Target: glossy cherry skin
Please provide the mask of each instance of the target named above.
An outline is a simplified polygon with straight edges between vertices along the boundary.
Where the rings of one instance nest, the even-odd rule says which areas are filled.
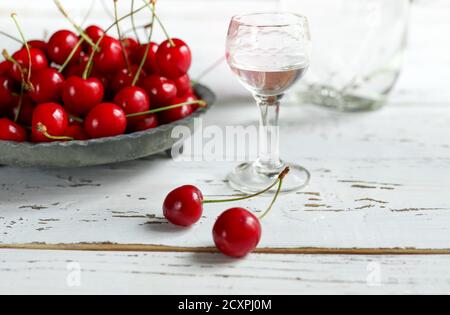
[[[23,142],[27,141],[27,133],[25,129],[21,126],[6,118],[1,118],[0,121],[0,140],[5,141]]]
[[[54,136],[64,136],[67,128],[69,124],[69,117],[67,113],[64,108],[60,105],[55,103],[45,103],[37,106],[34,110],[32,120],[32,142],[50,142],[54,141],[45,136],[42,132],[38,130],[38,126],[41,124],[45,126],[49,135]]]
[[[8,61],[2,61],[4,62],[0,62],[0,76],[9,76],[12,66],[12,62]]]
[[[166,106],[172,104],[177,95],[177,89],[175,84],[173,81],[161,76],[157,75],[150,75],[144,79],[142,86],[149,96],[153,107],[158,108]]]
[[[150,109],[150,100],[146,92],[142,88],[129,86],[123,89],[117,94],[114,100],[114,103],[122,108],[127,115],[130,114],[139,113],[147,111]],[[132,123],[139,120],[140,117],[136,117],[132,118],[127,119]]]
[[[63,88],[62,96],[63,102],[68,111],[76,115],[84,116],[88,114],[92,109],[103,101],[104,93],[104,88],[102,82],[96,78],[91,78],[85,79],[75,76],[73,76],[65,81]]]
[[[111,89],[116,92],[117,92],[123,89],[123,88],[131,86],[138,70],[139,66],[135,65],[131,65],[131,72],[126,68],[122,69],[118,72],[115,75],[111,80]],[[137,85],[140,86],[142,85],[146,75],[145,71],[142,71],[140,75],[138,80]]]
[[[100,27],[96,25],[91,25],[85,29],[85,34],[91,39],[94,44],[98,44],[97,43],[100,39],[105,34],[104,30]],[[92,47],[86,42],[84,42],[83,45],[85,51],[90,51],[88,50]]]
[[[190,91],[191,87],[191,82],[190,78],[188,74],[186,74],[174,80],[174,82],[177,88],[177,96],[180,97],[184,96],[185,95]]]
[[[66,130],[65,136],[73,138],[74,140],[81,141],[88,140],[89,138],[87,134],[84,130],[83,126],[82,126],[78,124],[70,124]]]
[[[127,54],[132,61],[137,49],[140,45],[139,45],[138,41],[132,38],[126,38],[124,39],[123,40],[123,44],[125,48]]]
[[[39,49],[46,54],[47,54],[48,45],[47,42],[46,42],[42,40],[31,40],[26,43],[32,48],[36,48]],[[23,48],[25,48],[24,46]]]
[[[96,106],[88,115],[85,120],[85,130],[91,138],[96,138],[111,137],[120,135],[125,133],[127,126],[127,121],[125,113],[122,108],[116,105],[111,103],[103,103]]]
[[[21,106],[20,107],[20,112],[18,118],[18,122],[23,125],[27,126],[31,126],[32,122],[32,118],[35,106],[35,105],[31,99],[28,95],[24,95]],[[21,97],[17,96],[13,106],[10,108],[8,116],[13,120],[16,116],[19,110],[19,106],[20,98]]]
[[[159,126],[158,118],[156,114],[149,114],[151,115],[147,115],[140,117],[136,117],[131,120],[130,118],[128,121],[128,131],[131,132],[136,132],[143,131],[155,128]]]
[[[156,54],[156,59],[161,76],[162,75],[173,80],[187,73],[191,65],[192,57],[190,49],[185,42],[179,39],[171,39],[175,45],[173,48],[169,40],[165,41],[160,45]]]
[[[240,208],[232,208],[220,215],[215,224],[213,230],[213,237],[216,247],[225,255],[235,258],[240,258],[244,257],[253,251],[258,245],[260,241],[262,231],[259,219],[246,209]]]
[[[99,46],[100,52],[96,53],[94,60],[95,64],[95,68],[102,73],[107,74],[114,74],[119,70],[125,68],[125,62],[120,41],[112,37],[106,36],[101,42]]]
[[[51,60],[56,64],[61,65],[65,63],[68,58],[79,41],[79,37],[74,33],[68,30],[61,30],[53,34],[48,43],[48,47],[47,52]],[[81,54],[81,47],[79,47],[73,57],[72,62],[76,62],[79,58]]]
[[[203,202],[204,198],[202,193],[196,186],[187,185],[178,188],[169,193],[166,198],[163,205],[163,212],[166,219],[171,223],[179,226],[188,227],[198,222],[203,214]]]
[[[12,79],[8,78],[9,77],[0,76],[0,109],[10,107],[14,101],[15,83]]]
[[[39,104],[41,103],[56,102],[60,101],[62,93],[62,89],[64,84],[64,78],[62,74],[57,70],[53,68],[47,68],[42,70],[41,70],[34,73],[31,80],[34,89],[28,93],[29,95],[34,102]]]
[[[156,59],[156,54],[159,47],[157,43],[151,42],[149,51],[145,60],[144,68],[147,73],[150,74],[157,74],[158,72],[158,65]],[[136,64],[140,65],[145,55],[145,54],[148,44],[143,44],[141,45],[135,49],[135,53],[133,55],[133,62]]]
[[[165,124],[180,120],[191,115],[195,110],[194,105],[185,105],[183,106],[168,110],[158,113],[158,117],[161,122]],[[179,104],[184,103],[188,101],[188,100],[187,96],[186,98],[175,98],[173,104]]]
[[[22,80],[22,76],[21,69],[27,78],[30,63],[29,62],[29,56],[27,50],[23,48],[15,53],[12,57],[22,67],[20,67],[16,64],[12,65],[10,73],[11,75],[16,81],[21,82]],[[48,67],[48,60],[45,53],[39,49],[35,48],[30,48],[31,62],[31,66],[32,76],[36,72],[40,70],[44,69]]]

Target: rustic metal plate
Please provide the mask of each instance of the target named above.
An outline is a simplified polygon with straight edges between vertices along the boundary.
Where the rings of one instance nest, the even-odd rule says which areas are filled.
[[[34,167],[80,167],[109,164],[133,160],[142,158],[166,151],[171,149],[179,140],[172,137],[172,132],[175,127],[180,126],[185,126],[194,132],[194,120],[199,117],[205,114],[215,101],[216,97],[210,89],[201,85],[195,85],[196,94],[207,102],[208,107],[204,108],[200,108],[192,115],[182,120],[145,131],[113,137],[81,141],[57,142],[37,144],[27,143],[18,143],[6,141],[0,141],[0,164],[13,166]]]

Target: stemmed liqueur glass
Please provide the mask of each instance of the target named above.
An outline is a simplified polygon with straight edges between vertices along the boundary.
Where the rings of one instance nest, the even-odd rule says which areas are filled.
[[[253,93],[261,113],[259,136],[259,157],[256,162],[242,164],[229,175],[229,182],[235,188],[246,193],[252,193],[260,191],[269,186],[276,180],[278,175],[288,164],[292,172],[285,178],[283,192],[295,191],[304,187],[309,183],[310,175],[308,171],[302,167],[297,165],[283,162],[279,156],[279,118],[280,102],[283,97],[284,92],[296,83],[305,73],[310,63],[311,43],[308,21],[304,16],[291,13],[258,13],[233,17],[229,27],[226,48],[227,61],[231,69],[245,87]],[[293,143],[293,149],[299,144]]]

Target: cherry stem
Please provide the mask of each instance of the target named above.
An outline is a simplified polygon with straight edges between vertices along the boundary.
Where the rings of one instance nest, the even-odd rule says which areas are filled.
[[[185,106],[192,105],[198,105],[201,107],[206,107],[207,105],[205,101],[201,100],[197,100],[195,101],[191,101],[169,106],[143,112],[129,114],[125,117],[130,118],[137,117],[154,114],[165,111],[174,109]]]
[[[268,214],[269,214],[276,202],[281,192],[282,187],[283,185],[283,181],[285,177],[289,172],[290,170],[288,166],[281,174],[278,180],[278,188],[276,193],[271,203],[268,208],[259,218],[259,220],[262,220]]]
[[[203,204],[205,204],[224,203],[240,201],[251,199],[259,196],[264,194],[268,192],[278,184],[287,174],[290,170],[288,166],[283,172],[281,172],[276,181],[271,185],[265,189],[255,194],[246,196],[228,199],[220,200],[205,200],[204,199]]]
[[[171,47],[175,47],[176,46],[173,40],[170,36],[168,32],[158,15],[155,14],[155,11],[154,9],[150,8],[153,12],[155,15],[155,18],[156,20],[160,26],[162,30],[165,35],[171,46]],[[156,2],[156,0],[150,0],[149,4],[150,3],[152,3],[154,6]],[[144,1],[145,4],[146,2],[146,0],[142,0]]]
[[[95,46],[90,56],[84,72],[83,75],[83,79],[87,79],[90,73],[91,69],[93,65],[93,60],[96,52],[99,48],[100,44],[107,35],[107,34],[111,29],[115,27],[116,24],[141,11],[151,4],[152,3],[146,3],[145,5],[126,15],[120,18],[105,30],[104,34],[100,37]]]
[[[3,57],[7,60],[11,62],[18,67],[19,71],[21,75],[22,81],[22,85],[28,90],[32,90],[29,85],[30,84],[25,81],[25,73],[21,64],[18,62],[12,57],[9,54],[6,50],[3,50],[2,53]]]
[[[90,17],[96,4],[96,1],[91,1],[91,5],[83,18],[83,19],[80,25],[81,26],[85,25],[85,24]]]
[[[12,40],[22,44],[23,42],[19,39],[5,32],[1,31],[0,30],[0,34]]]
[[[61,13],[72,25],[77,31],[83,39],[93,47],[94,47],[94,50],[98,50],[95,48],[95,44],[92,40],[84,31],[84,30],[71,19],[67,12],[62,5],[59,0],[54,0],[54,2],[58,9]]]
[[[133,31],[137,41],[138,41],[139,45],[141,43],[139,35],[137,29],[136,25],[135,16],[133,13],[131,16],[132,31]],[[131,0],[131,12],[135,11],[134,10],[135,4],[135,0]]]
[[[74,138],[65,136],[53,136],[49,134],[47,128],[44,124],[40,123],[39,122],[36,126],[36,130],[41,133],[46,137],[49,139],[57,141],[70,141],[74,140]]]
[[[82,37],[77,44],[73,49],[68,57],[64,63],[59,69],[59,71],[61,74],[70,63],[78,50],[80,47],[85,41],[84,37],[83,39]]]
[[[151,45],[151,41],[153,34],[155,17],[156,15],[156,8],[155,3],[152,3],[152,18],[151,23],[152,25],[148,39],[148,43],[145,52],[138,69],[133,80],[132,85],[133,86],[135,86],[139,80],[141,74],[143,69],[146,62],[146,60],[150,51]]]
[[[119,41],[121,46],[122,52],[126,64],[127,70],[128,68],[128,73],[131,73],[131,68],[127,52],[126,51],[125,46],[123,40],[122,33],[120,28],[120,24],[118,21],[118,0],[114,0],[114,13],[116,25],[118,36]]]
[[[25,85],[23,82],[21,85],[21,89],[18,104],[18,108],[14,118],[14,121],[16,124],[20,116],[22,110],[24,95],[25,89]]]
[[[81,123],[82,123],[85,121],[81,118],[76,116],[70,115],[70,119],[72,119],[74,121]]]
[[[12,12],[11,16],[16,26],[27,52],[28,56],[29,65],[28,66],[27,83],[30,89],[33,90],[34,88],[31,82],[31,78],[32,62],[30,46],[29,46],[27,41],[26,40],[23,32],[21,27],[17,20],[17,14]]]

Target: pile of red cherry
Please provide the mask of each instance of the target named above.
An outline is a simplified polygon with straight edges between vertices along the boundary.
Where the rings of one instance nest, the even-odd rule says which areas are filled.
[[[281,191],[283,180],[291,169],[287,168],[278,176],[277,181],[264,190],[253,195],[224,200],[205,200],[201,190],[194,186],[188,185],[177,188],[168,194],[163,205],[163,212],[166,219],[172,224],[183,227],[189,227],[195,224],[201,219],[203,212],[203,206],[206,204],[234,202],[253,198],[268,192],[278,184],[278,189],[269,207],[259,218],[245,208],[231,208],[222,213],[217,219],[213,228],[213,240],[218,250],[229,257],[238,258],[242,258],[255,250],[261,239],[262,232],[260,220],[266,216],[272,209]]]
[[[26,41],[15,14],[12,17],[21,35],[23,46],[13,54],[3,51],[4,61],[0,63],[0,140],[23,142],[27,141],[38,142],[81,140],[115,136],[154,128],[161,124],[171,123],[190,115],[200,106],[207,105],[195,95],[188,72],[191,65],[191,51],[187,44],[181,40],[169,37],[159,45],[153,42],[140,43],[136,38],[121,38],[119,29],[119,39],[107,34],[113,27],[105,30],[95,24],[83,30],[75,24],[77,33],[67,30],[60,30],[54,33],[48,41],[38,40]],[[153,10],[153,22],[156,14]],[[118,26],[119,18],[114,25]]]

